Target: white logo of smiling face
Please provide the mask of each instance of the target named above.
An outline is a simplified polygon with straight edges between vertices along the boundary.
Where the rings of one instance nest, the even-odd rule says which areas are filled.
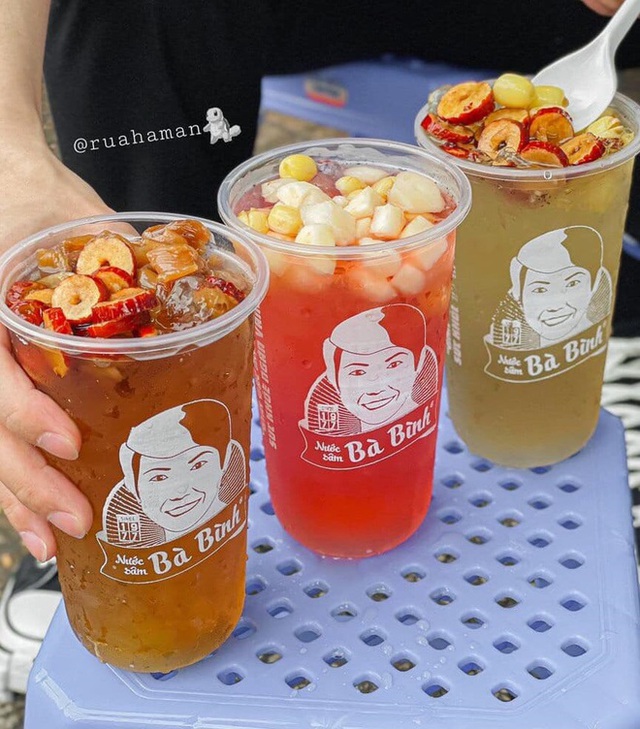
[[[575,331],[580,331],[588,327],[587,311],[602,261],[602,242],[598,233],[591,228],[577,227],[557,230],[538,237],[525,244],[511,264],[512,289],[515,298],[520,300],[527,323],[545,340],[552,342],[565,339]]]
[[[182,453],[169,458],[154,458],[142,455],[140,459],[137,486],[138,494],[143,510],[150,518],[169,532],[185,532],[201,522],[217,497],[219,483],[223,474],[218,451],[214,449],[195,446]]]
[[[539,349],[565,340],[580,333],[608,315],[611,309],[612,285],[608,271],[603,267],[603,242],[599,232],[587,226],[571,226],[545,233],[525,243],[510,263],[511,288],[494,315],[489,340],[493,344],[508,349]]]
[[[367,426],[377,426],[389,422],[418,406],[412,398],[413,388],[427,356],[425,320],[420,311],[402,304],[367,311],[353,317],[336,326],[324,345],[324,356],[327,367],[327,377],[339,392],[344,407]],[[395,326],[396,314],[402,317],[409,315],[415,318],[413,342],[403,341],[401,321]]]
[[[416,362],[412,352],[402,347],[390,346],[368,354],[344,351],[337,374],[337,384],[344,406],[364,423],[376,425],[391,421],[403,408],[410,398],[421,364],[423,356]],[[409,405],[409,409],[413,409],[416,405],[412,400]]]
[[[326,370],[311,387],[306,401],[304,426],[313,432],[342,434],[366,432],[397,420],[428,400],[437,390],[438,367],[434,352],[427,344],[425,318],[418,308],[404,304],[393,304],[360,313],[338,324],[323,343],[323,357]]]
[[[233,502],[242,492],[246,485],[245,457],[241,446],[232,438],[230,417],[226,406],[216,400],[197,400],[162,412],[133,427],[126,442],[120,448],[120,463],[125,478],[112,489],[103,509],[104,541],[121,546],[149,546],[174,540],[207,522]]]

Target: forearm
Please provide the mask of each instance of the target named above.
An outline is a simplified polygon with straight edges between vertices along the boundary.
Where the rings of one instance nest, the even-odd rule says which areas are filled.
[[[41,115],[43,68],[43,63],[50,4],[50,0],[0,0],[0,127],[10,127],[21,133],[32,133],[41,130]]]

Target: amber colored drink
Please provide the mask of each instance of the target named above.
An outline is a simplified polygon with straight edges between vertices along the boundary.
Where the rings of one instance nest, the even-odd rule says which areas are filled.
[[[532,467],[555,463],[578,452],[594,433],[599,413],[601,391],[634,158],[639,148],[640,107],[619,94],[611,105],[636,137],[622,149],[592,162],[574,167],[530,169],[485,166],[463,160],[455,160],[471,181],[473,196],[471,212],[458,231],[447,371],[449,410],[456,429],[471,451],[498,463],[515,467]],[[416,121],[416,133],[420,144],[440,157],[450,157],[429,140],[418,124],[425,114],[421,110]]]
[[[147,339],[89,340],[74,336],[55,336],[19,321],[2,304],[0,318],[11,330],[15,356],[39,389],[66,408],[81,430],[83,442],[79,458],[73,462],[50,459],[91,501],[95,518],[87,537],[77,541],[57,531],[59,575],[66,609],[72,628],[87,649],[101,660],[118,667],[141,672],[166,672],[198,661],[217,648],[233,630],[243,607],[246,544],[248,461],[251,406],[253,311],[266,289],[267,268],[259,252],[249,243],[213,223],[206,225],[224,247],[219,250],[220,267],[249,282],[247,298],[229,313],[196,327]],[[9,282],[25,275],[33,251],[75,234],[71,223],[30,239],[5,256],[0,269],[2,300]],[[168,215],[131,213],[91,221],[99,229],[125,223],[139,229],[176,218]],[[65,366],[64,377],[53,370],[63,355]]]
[[[314,158],[327,177],[350,165],[376,165],[391,175],[405,169],[420,172],[433,179],[450,199],[449,215],[425,233],[409,238],[369,245],[322,248],[281,241],[251,232],[271,263],[271,287],[256,316],[255,370],[273,508],[286,530],[302,544],[325,555],[353,558],[383,553],[407,539],[421,524],[431,500],[433,468],[456,226],[464,216],[470,200],[464,178],[410,146],[366,140],[324,140],[314,145],[298,145],[270,152],[236,169],[221,186],[219,208],[227,224],[248,231],[235,215],[257,184],[273,178],[284,155],[299,152]]]

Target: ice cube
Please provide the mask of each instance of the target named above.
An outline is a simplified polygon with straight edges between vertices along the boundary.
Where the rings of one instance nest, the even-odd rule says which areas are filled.
[[[211,312],[204,302],[197,302],[194,298],[194,294],[202,284],[196,277],[186,276],[174,281],[171,285],[160,286],[155,290],[162,307],[158,316],[158,323],[161,328],[173,330],[187,329],[207,321],[211,318]]]
[[[331,178],[332,181],[342,176],[342,165],[338,162],[332,159],[316,159],[316,163],[320,174],[321,174],[325,177]]]

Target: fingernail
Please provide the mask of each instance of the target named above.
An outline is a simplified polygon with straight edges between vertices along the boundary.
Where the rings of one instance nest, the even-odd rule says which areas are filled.
[[[33,556],[36,559],[41,562],[47,561],[48,557],[48,552],[46,544],[41,538],[31,531],[21,531],[19,534],[23,543],[27,549]]]
[[[73,443],[65,436],[57,433],[45,432],[37,440],[36,445],[54,456],[68,460],[73,460],[77,459],[79,454]]]
[[[83,529],[78,518],[69,513],[57,511],[50,514],[47,518],[51,524],[69,536],[79,539],[83,538],[86,534],[87,530]]]

